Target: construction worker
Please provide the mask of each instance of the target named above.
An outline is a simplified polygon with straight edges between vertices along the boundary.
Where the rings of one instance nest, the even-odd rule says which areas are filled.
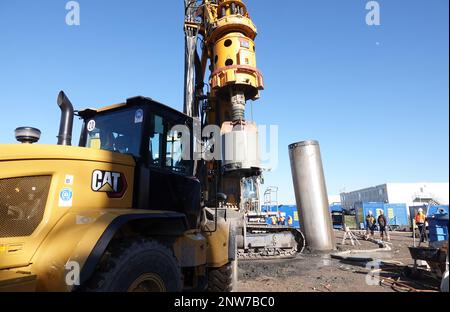
[[[286,224],[286,220],[285,213],[280,213],[280,216],[278,222],[279,225],[284,225]]]
[[[101,149],[104,150],[113,151],[115,150],[114,145],[114,137],[113,132],[109,129],[105,127],[102,127],[100,130],[100,135]]]
[[[276,225],[277,223],[277,217],[276,216],[272,216],[271,219],[271,223],[272,225]]]
[[[293,220],[292,216],[289,215],[288,218],[288,226],[293,226]]]
[[[366,217],[366,234],[365,239],[373,238],[376,224],[376,220],[373,215],[372,211],[369,210],[368,214]]]
[[[425,235],[426,227],[425,228],[426,217],[424,213],[422,208],[420,208],[419,207],[418,212],[415,217],[415,221],[419,231],[420,235],[421,242],[424,242],[426,239]]]
[[[381,240],[385,241],[384,240],[384,234],[386,234],[386,238],[388,242],[389,240],[389,236],[386,229],[387,224],[387,220],[384,214],[383,210],[380,210],[380,214],[377,221],[378,221],[379,229],[381,237]]]

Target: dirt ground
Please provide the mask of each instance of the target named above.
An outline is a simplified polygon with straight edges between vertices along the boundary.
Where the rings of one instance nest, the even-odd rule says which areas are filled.
[[[365,292],[390,292],[394,291],[391,287],[376,285],[370,287],[366,281],[367,273],[371,270],[366,268],[367,262],[349,262],[331,258],[330,254],[317,254],[306,251],[294,259],[274,260],[263,260],[259,261],[249,260],[239,262],[239,280],[237,291],[250,292]],[[398,261],[407,266],[412,266],[413,262],[410,256],[408,247],[413,245],[412,234],[407,232],[391,232],[391,250],[374,252],[370,254],[374,258],[389,261]],[[344,246],[342,242],[344,231],[335,231],[337,250],[342,251],[350,249],[374,249],[379,248],[377,244],[368,241],[360,240],[361,246],[351,246],[348,240]]]

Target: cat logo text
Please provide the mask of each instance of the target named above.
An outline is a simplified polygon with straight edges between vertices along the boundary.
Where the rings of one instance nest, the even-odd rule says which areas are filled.
[[[95,170],[92,174],[92,182],[91,187],[94,192],[102,192],[107,193],[108,197],[113,198],[119,198],[123,197],[127,187],[126,179],[124,174],[117,172],[105,171],[99,170]]]

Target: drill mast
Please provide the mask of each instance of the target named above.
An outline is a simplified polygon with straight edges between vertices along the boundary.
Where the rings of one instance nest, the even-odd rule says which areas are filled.
[[[263,78],[256,66],[255,40],[257,33],[256,27],[251,19],[244,2],[240,0],[185,0],[186,15],[185,24],[186,46],[185,65],[185,98],[184,113],[200,120],[203,128],[208,125],[220,126],[222,142],[221,151],[222,157],[220,161],[205,161],[203,176],[206,176],[204,194],[215,194],[214,188],[228,195],[228,203],[237,207],[243,202],[241,189],[243,180],[251,177],[260,176],[261,171],[259,163],[258,136],[256,124],[245,121],[246,101],[259,99],[259,91],[263,89]],[[205,88],[205,76],[209,69],[208,88]],[[202,180],[202,174],[198,175]]]

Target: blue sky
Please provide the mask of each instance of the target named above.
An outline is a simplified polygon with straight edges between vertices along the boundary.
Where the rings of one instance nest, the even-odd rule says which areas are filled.
[[[273,172],[266,174],[266,186],[275,185],[280,188],[279,197],[281,202],[290,203],[294,201],[287,146],[291,143],[307,139],[320,140],[329,194],[389,182],[448,182],[449,161],[448,16],[448,0],[380,0],[382,25],[369,27],[365,24],[366,0],[285,0],[279,7],[275,1],[247,0],[247,5],[260,33],[256,41],[258,66],[264,75],[266,88],[258,101],[253,104],[254,119],[260,124],[279,125],[279,167]],[[81,26],[71,28],[65,24],[65,0],[50,1],[0,0],[0,143],[14,143],[13,130],[20,125],[36,126],[43,131],[41,143],[55,143],[59,118],[56,97],[59,90],[64,89],[77,108],[103,106],[124,101],[129,96],[146,95],[178,109],[182,109],[184,52],[183,25],[183,1],[113,0],[81,0]],[[79,126],[75,126],[75,133],[79,134]]]

